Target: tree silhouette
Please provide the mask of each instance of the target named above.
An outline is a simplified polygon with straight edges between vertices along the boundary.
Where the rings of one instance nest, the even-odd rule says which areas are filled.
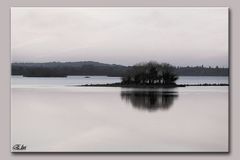
[[[128,69],[126,73],[122,78],[122,84],[126,84],[126,85],[130,84],[145,85],[164,85],[175,84],[175,82],[178,78],[178,76],[173,72],[174,67],[173,67],[169,64],[165,63],[159,64],[157,62],[153,62],[151,61],[147,63],[139,63]]]

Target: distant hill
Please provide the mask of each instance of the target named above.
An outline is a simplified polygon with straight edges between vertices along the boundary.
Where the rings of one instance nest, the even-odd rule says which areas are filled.
[[[120,76],[124,75],[126,71],[130,66],[126,66],[114,64],[107,64],[98,62],[90,61],[82,61],[78,62],[58,62],[36,63],[12,63],[12,75],[22,75],[28,77],[64,77],[70,75],[87,75],[91,76],[95,75],[102,76]],[[197,66],[193,67],[175,67],[174,69],[176,74],[180,76],[228,76],[229,72],[229,68],[209,67],[200,66]]]
[[[21,75],[29,77],[63,77],[69,75],[96,75],[115,76],[120,76],[124,74],[127,69],[127,67],[125,66],[113,64],[108,64],[90,61],[81,61],[79,62],[57,62],[37,63],[12,63],[12,75]]]

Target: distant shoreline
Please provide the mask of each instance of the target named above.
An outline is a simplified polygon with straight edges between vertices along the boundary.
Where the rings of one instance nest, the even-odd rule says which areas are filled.
[[[178,84],[162,85],[136,85],[134,84],[126,85],[119,83],[113,83],[111,84],[93,84],[79,85],[75,85],[73,86],[82,87],[114,87],[131,88],[174,88],[179,87],[196,86],[229,86],[229,84],[222,83],[216,84],[218,83],[210,84],[205,83],[203,84]]]
[[[117,64],[112,64],[104,63],[93,61],[79,61],[75,62],[56,62],[34,63],[11,63],[11,75],[22,75],[26,77],[64,77],[70,75],[94,76],[95,75],[101,76],[122,77],[133,65],[128,66]],[[229,67],[209,66],[205,66],[201,65],[199,66],[173,66],[174,73],[179,76],[229,76]]]

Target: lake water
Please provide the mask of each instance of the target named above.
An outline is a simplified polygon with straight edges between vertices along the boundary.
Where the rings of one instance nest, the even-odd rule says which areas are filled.
[[[28,77],[16,76],[12,76],[12,85],[23,87],[24,86],[47,86],[51,87],[53,86],[74,85],[95,84],[99,84],[114,83],[121,82],[121,78],[119,77],[96,76],[89,76],[87,79],[86,76],[78,76],[58,77],[47,78],[43,77],[42,78],[36,77]],[[210,84],[217,83],[223,83],[228,84],[228,77],[218,76],[220,77],[210,76],[203,76],[199,77],[193,76],[180,76],[176,83],[179,84],[202,84],[206,83]]]
[[[154,151],[166,152],[228,152],[228,87],[224,86],[205,86],[183,87],[171,89],[142,89],[111,87],[75,87],[70,85],[75,84],[96,83],[110,83],[119,80],[117,77],[93,77],[89,78],[79,77],[57,78],[32,78],[12,77],[11,116],[11,144],[23,144],[27,146],[27,151],[56,151],[54,152],[67,151],[76,152],[81,151],[85,152],[92,151],[125,151],[129,152],[142,151],[156,152]],[[228,78],[214,77],[194,77],[181,79],[181,76],[179,82],[197,83],[201,82],[206,83],[226,83]]]

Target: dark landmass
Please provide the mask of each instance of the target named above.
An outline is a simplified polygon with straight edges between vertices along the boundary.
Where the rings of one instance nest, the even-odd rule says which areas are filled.
[[[174,88],[179,87],[196,86],[229,86],[229,84],[222,84],[224,83],[216,84],[218,83],[210,84],[206,84],[208,83],[202,84],[178,84],[162,85],[139,85],[137,84],[125,85],[121,83],[113,83],[111,84],[95,84],[79,85],[75,85],[73,86],[84,87],[114,87],[131,88]]]
[[[215,67],[206,67],[202,65],[203,66],[197,66],[189,67],[191,66],[183,67],[177,67],[173,68],[175,69],[175,73],[180,76],[229,76],[229,68],[222,68],[217,66]]]
[[[64,77],[70,75],[91,76],[108,76],[117,77],[123,75],[125,71],[126,71],[128,67],[120,65],[112,64],[106,64],[97,62],[87,61],[83,61],[79,62],[59,62],[39,63],[12,63],[12,75],[22,75],[26,77],[55,77],[53,76],[60,77]]]
[[[90,61],[81,61],[79,62],[59,62],[37,63],[12,63],[12,75],[21,75],[27,77],[65,77],[69,75],[92,76],[102,76],[121,77],[125,74],[127,70],[133,66],[126,66],[114,64],[108,64]],[[174,67],[173,69],[175,74],[179,76],[228,76],[229,74],[229,69],[227,68],[221,68],[217,66],[216,67],[194,66],[188,66],[186,67]]]

